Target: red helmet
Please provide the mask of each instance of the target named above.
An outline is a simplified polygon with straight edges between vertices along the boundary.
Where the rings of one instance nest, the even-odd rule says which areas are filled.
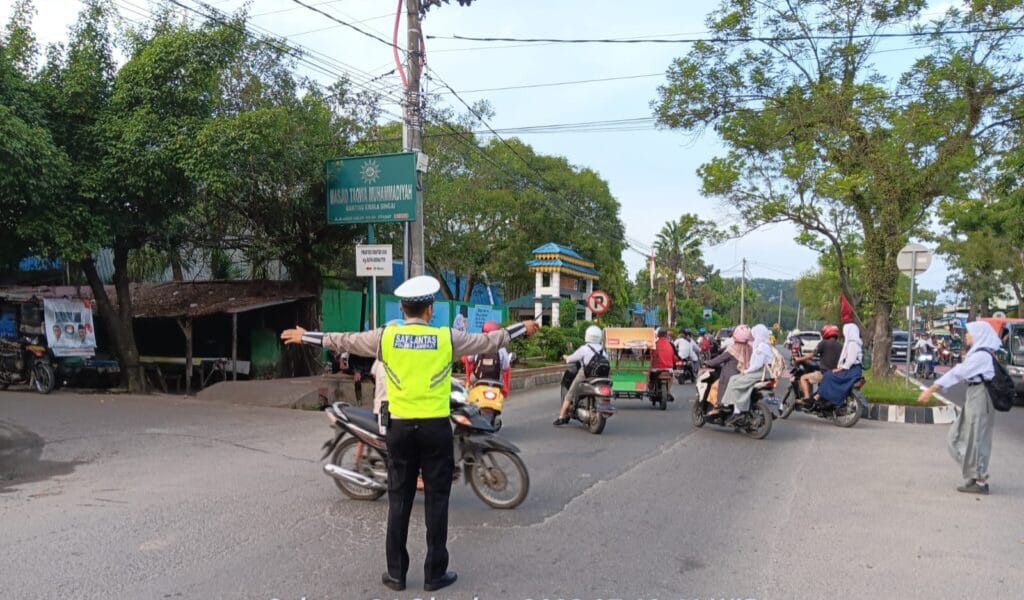
[[[483,333],[487,333],[491,332],[496,331],[500,329],[500,325],[494,321],[488,321],[483,324],[482,329]]]
[[[823,339],[834,338],[838,338],[840,334],[840,330],[837,326],[830,324],[826,324],[820,331],[821,335]]]

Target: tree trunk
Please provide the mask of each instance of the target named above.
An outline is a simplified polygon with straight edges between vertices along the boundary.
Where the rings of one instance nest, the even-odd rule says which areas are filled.
[[[177,323],[185,338],[185,393],[187,397],[191,392],[192,365],[193,351],[193,324],[192,319],[187,317],[177,319]]]
[[[466,285],[461,298],[463,302],[470,302],[472,295],[472,290],[474,286],[475,282],[475,278],[472,272],[467,272],[466,277]]]
[[[876,373],[887,374],[891,371],[890,355],[892,342],[891,333],[891,316],[895,291],[899,278],[899,273],[896,263],[896,256],[908,237],[899,231],[898,223],[868,223],[861,219],[865,229],[864,246],[864,270],[868,277],[867,282],[875,319],[873,337],[872,368]]]
[[[116,312],[99,275],[94,262],[91,258],[81,261],[79,265],[88,281],[101,316],[106,324],[122,371],[124,381],[130,393],[146,393],[146,388],[133,331],[133,316],[127,272],[128,249],[123,245],[115,243],[114,256],[114,279],[118,302]]]

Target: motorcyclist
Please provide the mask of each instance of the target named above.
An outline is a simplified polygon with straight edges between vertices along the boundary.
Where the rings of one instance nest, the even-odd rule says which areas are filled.
[[[606,355],[603,345],[603,333],[600,327],[592,325],[586,329],[584,336],[585,343],[579,347],[570,355],[563,355],[563,360],[569,364],[577,363],[578,369],[570,384],[566,386],[564,381],[561,389],[563,398],[558,418],[554,419],[553,426],[565,425],[570,421],[568,416],[572,401],[580,384],[585,378],[585,368],[595,356]]]
[[[936,363],[935,364],[936,348],[927,333],[921,333],[920,336],[913,349],[916,355],[925,354],[929,354],[933,357],[929,364],[929,374],[934,372]]]
[[[679,357],[684,360],[689,359],[692,365],[699,365],[699,348],[692,339],[692,332],[688,329],[681,329],[680,335],[673,344]]]
[[[819,371],[809,373],[803,376],[800,381],[802,396],[796,401],[800,402],[811,397],[811,386],[820,384],[824,372],[833,370],[837,368],[843,345],[837,341],[841,332],[838,327],[830,323],[820,329],[822,340],[818,345],[814,352],[804,354],[800,356],[794,355],[793,362],[797,364],[817,358],[821,367]]]
[[[511,358],[506,348],[502,347],[496,353],[488,355],[477,355],[470,358],[468,362],[467,375],[467,385],[477,380],[484,379],[501,382],[503,395],[507,398],[510,390]],[[482,332],[486,334],[501,329],[500,325],[494,321],[486,321],[482,327]]]
[[[675,346],[669,341],[667,329],[660,327],[656,331],[657,338],[654,349],[651,354],[651,369],[672,369],[676,360],[680,358]]]

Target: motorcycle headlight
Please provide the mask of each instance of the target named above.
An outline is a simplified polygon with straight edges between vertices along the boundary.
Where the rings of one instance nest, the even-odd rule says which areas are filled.
[[[1007,366],[1008,373],[1012,376],[1019,376],[1024,377],[1024,367],[1014,366]]]

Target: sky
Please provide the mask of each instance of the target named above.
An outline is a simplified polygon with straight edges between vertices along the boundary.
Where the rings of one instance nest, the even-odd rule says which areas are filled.
[[[651,106],[669,63],[688,49],[687,44],[542,44],[489,43],[447,39],[427,39],[427,69],[469,101],[488,99],[496,115],[487,121],[493,129],[652,117]],[[649,120],[630,130],[515,134],[542,153],[566,156],[572,164],[597,170],[619,201],[627,236],[648,250],[664,223],[688,212],[728,226],[737,220],[719,200],[701,197],[697,167],[725,151],[713,130],[698,136],[656,128]],[[647,0],[625,3],[615,0],[477,0],[467,8],[455,2],[430,11],[422,26],[427,36],[534,37],[665,37],[706,32],[705,17],[719,2],[708,0]],[[317,60],[332,60],[331,72],[346,70],[362,81],[380,77],[370,85],[398,95],[403,85],[397,74],[385,75],[395,67],[391,49],[382,42],[360,34],[290,0],[207,0],[209,4],[228,13],[248,3],[253,25],[307,48]],[[740,239],[705,249],[705,257],[727,276],[739,276],[741,259],[747,258],[749,276],[789,280],[815,268],[817,254],[795,243],[796,228],[782,224],[763,228]],[[301,0],[322,11],[390,41],[397,0]],[[38,13],[34,27],[41,45],[63,41],[81,6],[80,0],[35,0]],[[877,62],[895,74],[910,63],[916,52],[905,38],[880,44]],[[124,19],[141,22],[154,6],[146,0],[114,0]],[[948,271],[937,256],[928,272],[918,276],[919,287],[942,291]],[[547,87],[477,92],[481,89],[639,75],[631,79]],[[642,251],[628,250],[623,257],[631,276],[646,264]],[[326,84],[337,78],[300,65],[300,71]],[[926,16],[940,15],[952,2],[931,2]],[[0,19],[7,22],[11,1],[0,2]],[[197,0],[177,1],[207,12]],[[449,95],[441,96],[457,110],[464,108]],[[427,81],[428,91],[444,91],[443,86]],[[385,110],[399,114],[399,107],[390,103]],[[400,45],[405,38],[403,18]]]

